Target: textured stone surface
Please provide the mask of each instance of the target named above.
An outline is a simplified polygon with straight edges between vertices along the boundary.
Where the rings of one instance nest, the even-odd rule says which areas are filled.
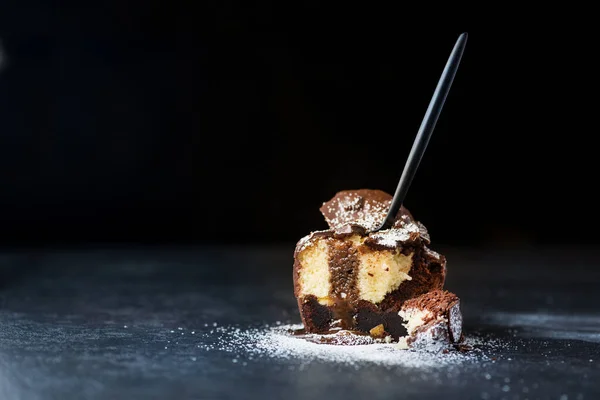
[[[488,350],[497,359],[479,363],[443,366],[433,372],[414,368],[388,368],[376,365],[342,366],[316,360],[303,370],[295,360],[250,359],[236,354],[202,350],[197,346],[210,344],[212,325],[236,325],[241,328],[263,324],[300,323],[289,274],[290,253],[294,246],[259,250],[224,248],[113,251],[81,250],[70,252],[0,253],[0,399],[93,399],[316,398],[326,392],[328,399],[363,398],[377,399],[394,398],[515,398],[597,398],[600,394],[600,318],[598,314],[600,275],[597,254],[548,251],[516,253],[472,253],[444,250],[452,261],[452,273],[448,275],[447,288],[460,294],[466,335],[483,334],[505,344]],[[569,275],[564,273],[567,260]]]

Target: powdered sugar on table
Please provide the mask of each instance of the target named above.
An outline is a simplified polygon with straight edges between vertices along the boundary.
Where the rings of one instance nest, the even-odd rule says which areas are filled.
[[[453,350],[446,353],[431,353],[426,351],[402,350],[395,344],[380,343],[351,345],[346,346],[315,343],[304,338],[292,335],[291,331],[302,328],[302,325],[280,325],[282,326],[260,328],[243,330],[239,328],[220,327],[205,335],[215,336],[209,343],[197,346],[206,351],[220,351],[235,354],[236,357],[285,359],[298,361],[302,364],[317,361],[351,365],[358,367],[376,364],[389,367],[432,368],[458,364],[468,362],[484,361],[488,359],[484,352],[476,348],[477,339],[467,339],[466,344],[476,347],[465,353]]]

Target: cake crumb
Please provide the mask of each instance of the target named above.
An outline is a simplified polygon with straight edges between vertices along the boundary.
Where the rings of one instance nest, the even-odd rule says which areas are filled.
[[[398,348],[404,350],[408,350],[409,348],[406,337],[401,337],[398,342],[396,346]]]
[[[371,329],[370,328],[369,334],[374,338],[383,338],[383,337],[385,334],[384,324],[380,324]]]

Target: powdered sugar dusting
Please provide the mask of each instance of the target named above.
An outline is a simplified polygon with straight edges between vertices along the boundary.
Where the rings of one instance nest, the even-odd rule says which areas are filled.
[[[370,336],[364,335],[357,335],[345,330],[339,330],[338,332],[327,334],[305,334],[300,336],[299,339],[302,339],[319,344],[338,345],[365,345],[377,343],[381,343],[383,339],[375,339]]]
[[[419,329],[416,333],[410,344],[413,348],[431,352],[439,352],[449,348],[450,344],[449,342],[448,321],[440,320],[427,325],[427,329]]]
[[[304,249],[308,243],[311,236],[310,234],[303,237],[299,240],[297,244],[297,248],[299,251],[304,250]]]
[[[441,255],[438,253],[428,248],[429,247],[424,247],[425,253],[433,258],[437,260],[441,260]]]
[[[355,193],[350,193],[327,206],[327,211],[335,217],[328,219],[328,223],[333,229],[337,229],[350,222],[353,224],[361,226],[368,231],[376,230],[383,222],[387,214],[391,201],[377,202],[364,201],[363,197]]]
[[[425,226],[425,225],[418,221],[415,223],[417,224],[420,236],[420,237],[428,243],[431,243],[431,239],[426,227]]]
[[[411,233],[420,233],[419,227],[413,223],[406,223],[400,228],[395,227],[390,229],[380,231],[375,233],[371,233],[369,236],[373,239],[379,244],[386,247],[395,248],[401,242],[405,242],[411,239]]]
[[[381,343],[346,346],[322,344],[315,343],[291,334],[289,330],[302,329],[302,325],[283,325],[281,326],[243,330],[236,328],[229,328],[221,327],[214,330],[212,335],[216,335],[212,343],[198,346],[206,351],[217,351],[233,353],[238,357],[244,357],[248,359],[261,358],[284,359],[298,361],[301,365],[316,361],[367,367],[373,364],[391,367],[398,366],[410,368],[433,368],[470,362],[482,361],[489,359],[482,350],[476,349],[463,353],[453,350],[446,353],[431,353],[426,351],[410,350],[401,350],[397,344],[389,344]],[[470,344],[468,339],[466,345]]]
[[[375,240],[380,245],[388,247],[393,248],[397,246],[398,242],[402,242],[407,241],[410,237],[410,232],[404,229],[388,229],[390,230],[381,231],[370,235],[371,238]]]
[[[314,241],[310,240],[316,235],[321,234],[328,231],[324,230],[322,231],[314,231],[310,233],[310,234],[303,237],[299,240],[296,246],[296,252],[300,252],[307,248],[309,245],[314,244]]]

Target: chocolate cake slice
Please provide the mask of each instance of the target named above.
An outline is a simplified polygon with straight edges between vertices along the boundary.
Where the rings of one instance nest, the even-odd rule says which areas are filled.
[[[401,208],[391,229],[373,232],[385,219],[392,197],[387,193],[377,190],[362,189],[339,192],[320,209],[331,229],[313,232],[299,241],[294,252],[294,289],[305,330],[310,333],[324,333],[341,329],[361,332],[367,334],[375,328],[374,332],[379,336],[388,337],[395,341],[407,335],[406,322],[398,313],[406,301],[431,291],[442,289],[446,273],[444,257],[428,248],[430,241],[426,228],[414,219],[407,209]]]
[[[400,346],[406,348],[419,348],[434,351],[445,349],[453,344],[457,344],[462,341],[462,315],[460,309],[460,300],[456,295],[447,291],[436,290],[406,301],[399,312],[399,316],[405,321],[404,326],[407,331],[407,336],[400,339]]]

